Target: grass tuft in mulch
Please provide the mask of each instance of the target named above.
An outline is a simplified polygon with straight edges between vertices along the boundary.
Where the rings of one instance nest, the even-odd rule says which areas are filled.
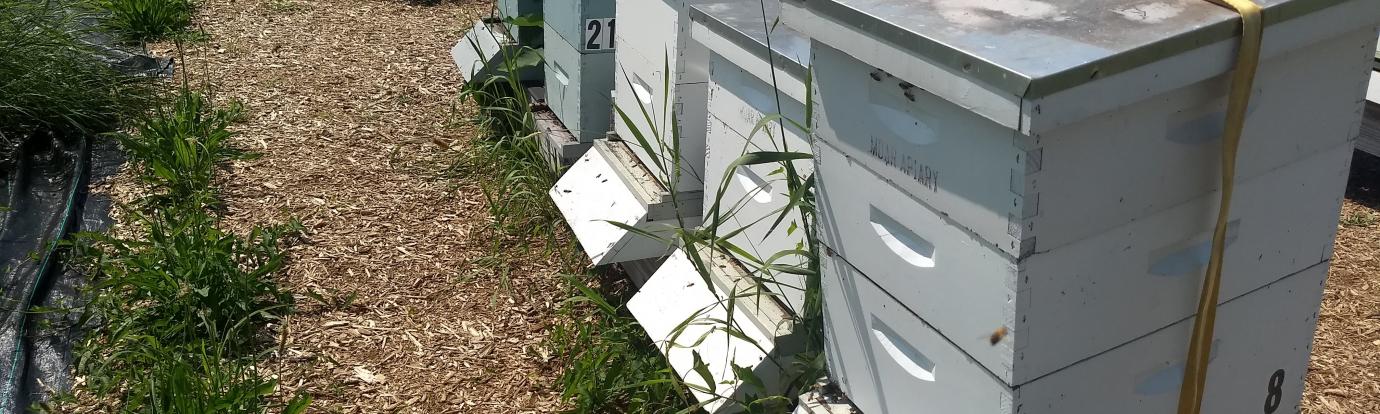
[[[137,133],[118,135],[147,194],[125,210],[127,232],[120,234],[80,234],[74,244],[81,264],[92,277],[84,319],[97,327],[79,347],[78,373],[84,377],[87,400],[77,399],[79,405],[92,405],[113,411],[149,413],[302,413],[310,400],[300,395],[283,404],[276,403],[277,381],[255,366],[271,348],[274,337],[268,327],[292,312],[293,298],[276,281],[285,265],[284,242],[301,229],[295,225],[255,228],[245,236],[223,230],[217,211],[216,175],[226,162],[246,155],[228,145],[230,122],[238,116],[238,106],[217,107],[202,94],[184,90],[173,101],[137,121]]]

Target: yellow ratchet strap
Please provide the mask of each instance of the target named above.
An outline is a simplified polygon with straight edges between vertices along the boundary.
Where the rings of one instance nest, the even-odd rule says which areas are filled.
[[[1251,0],[1206,0],[1213,3],[1236,11],[1240,16],[1242,24],[1241,40],[1232,77],[1221,154],[1221,200],[1213,237],[1211,254],[1204,280],[1189,348],[1179,399],[1177,414],[1199,414],[1203,400],[1219,295],[1223,255],[1233,193],[1237,154],[1260,55],[1263,26],[1260,7]]]

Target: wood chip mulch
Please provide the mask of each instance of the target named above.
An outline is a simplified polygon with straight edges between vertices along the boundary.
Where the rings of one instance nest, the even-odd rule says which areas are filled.
[[[477,132],[462,121],[474,110],[455,100],[462,81],[448,52],[469,24],[492,7],[490,1],[443,1],[430,6],[399,0],[207,0],[200,19],[210,39],[184,51],[193,82],[209,80],[219,100],[242,100],[249,117],[237,126],[239,146],[260,153],[260,158],[236,163],[225,186],[229,208],[227,225],[242,231],[253,225],[300,219],[306,229],[305,242],[290,248],[291,263],[283,285],[297,294],[298,312],[288,321],[281,350],[265,369],[279,375],[285,394],[301,390],[315,397],[311,412],[484,413],[550,412],[558,410],[557,368],[544,341],[563,292],[558,273],[564,259],[540,250],[520,250],[522,243],[494,235],[481,190],[472,182],[441,175]]]
[[[1346,201],[1343,206],[1331,268],[1320,313],[1306,389],[1301,408],[1305,414],[1340,413],[1380,413],[1380,222],[1380,159],[1357,151],[1354,157]]]

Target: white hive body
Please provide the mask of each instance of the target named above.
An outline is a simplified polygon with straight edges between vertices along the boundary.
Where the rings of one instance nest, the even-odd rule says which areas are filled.
[[[793,254],[773,259],[780,252],[805,249],[805,235],[796,206],[789,208],[789,183],[781,162],[730,167],[739,157],[750,152],[810,152],[806,134],[795,126],[804,124],[805,74],[808,63],[808,39],[784,25],[768,30],[772,22],[776,21],[779,3],[733,2],[700,2],[691,11],[691,39],[709,49],[707,148],[704,162],[705,222],[712,222],[710,215],[717,199],[721,235],[744,229],[728,241],[753,256],[738,258],[749,264],[770,261],[787,265],[803,264],[804,256]],[[758,276],[771,280],[766,287],[779,295],[791,310],[799,311],[805,300],[804,276],[762,270]],[[792,162],[800,178],[808,176],[813,167],[808,159]],[[777,115],[792,121],[763,123],[764,119]]]
[[[1215,192],[1066,246],[1018,259],[1007,255],[888,184],[862,186],[869,173],[858,164],[827,146],[820,146],[818,199],[825,210],[820,219],[823,243],[945,334],[1005,382],[1022,384],[1194,314],[1219,202]],[[1329,258],[1352,147],[1342,146],[1237,184],[1223,275],[1223,302]],[[990,344],[986,335],[1003,327],[1011,332],[1000,344]],[[1291,202],[1279,199],[1281,193],[1290,194]]]
[[[826,334],[832,339],[827,345],[832,377],[846,390],[850,400],[865,414],[897,414],[914,412],[1040,414],[1103,413],[1113,406],[1116,413],[1151,414],[1173,413],[1176,407],[1193,318],[1185,319],[1013,389],[952,343],[962,339],[945,335],[908,310],[875,284],[840,261],[825,261]],[[1203,413],[1235,413],[1260,412],[1272,392],[1271,382],[1278,383],[1279,412],[1293,412],[1301,392],[1328,263],[1324,262],[1223,303],[1219,309],[1216,338],[1208,368],[1207,395],[1203,403]]]
[[[863,0],[786,0],[782,20],[812,38],[813,128],[820,240],[826,247],[825,297],[831,372],[863,413],[955,412],[1094,413],[1114,406],[1135,413],[1172,412],[1218,211],[1223,132],[1230,70],[1235,60],[1237,15],[1208,1],[1151,7],[1131,0],[1026,2]],[[1215,350],[1203,412],[1254,412],[1261,407],[1264,385],[1282,369],[1278,399],[1287,408],[1299,401],[1312,333],[1374,53],[1380,1],[1260,0],[1265,12],[1264,47],[1240,146],[1225,254]]]
[[[452,47],[451,52],[453,61],[466,81],[481,81],[498,73],[504,66],[505,57],[519,52],[517,45],[504,31],[498,30],[496,26],[477,21],[465,35]]]
[[[498,0],[496,9],[499,17],[507,21],[511,20],[515,21],[523,19],[531,20],[541,18],[543,14],[543,0]],[[539,26],[508,25],[508,33],[522,45],[540,49],[543,42],[543,28]]]
[[[638,157],[673,187],[679,189],[699,189],[704,176],[705,90],[707,56],[704,47],[691,40],[689,34],[689,8],[697,1],[689,0],[621,0],[618,6],[618,13],[624,23],[619,32],[617,58],[619,66],[615,76],[614,104],[627,118],[615,114],[613,130],[624,140],[635,143],[640,134],[647,146],[633,145]],[[680,175],[673,177],[675,164],[680,164]]]

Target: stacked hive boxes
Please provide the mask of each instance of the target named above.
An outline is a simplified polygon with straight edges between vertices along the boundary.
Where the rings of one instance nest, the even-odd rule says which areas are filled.
[[[617,67],[611,71],[614,106],[623,116],[613,116],[613,130],[617,137],[595,147],[607,154],[590,153],[581,158],[551,193],[557,204],[572,226],[586,253],[598,264],[654,259],[666,256],[672,247],[670,242],[646,237],[642,231],[672,237],[674,228],[699,225],[704,139],[703,127],[705,62],[703,49],[692,44],[686,33],[687,2],[678,0],[622,0],[616,6],[624,27],[613,34]],[[629,172],[636,177],[609,181],[605,170]],[[669,147],[679,144],[681,171],[676,171]],[[608,225],[609,221],[636,227],[638,231]],[[677,112],[674,116],[666,111],[668,106]],[[673,118],[679,125],[673,129]]]
[[[610,87],[616,105],[627,117],[612,116],[613,108],[607,106],[604,111],[613,118],[611,128],[619,138],[600,142],[577,161],[550,193],[586,252],[595,264],[621,263],[665,257],[672,250],[672,242],[646,237],[645,232],[672,238],[675,228],[689,228],[699,225],[704,138],[702,127],[696,130],[693,125],[703,125],[704,58],[701,49],[689,44],[684,28],[687,3],[683,1],[640,0],[618,2],[616,9],[628,27],[609,33],[617,47],[616,66],[609,69]],[[673,177],[673,163],[657,150],[678,141],[681,146],[683,171],[678,180]],[[666,103],[674,103],[675,110],[679,110],[680,136],[675,140],[667,130],[673,117],[665,111]],[[646,56],[658,56],[656,65]],[[610,225],[609,221],[638,229]]]
[[[864,413],[959,412],[1085,413],[1100,412],[1165,413],[1174,409],[1216,213],[1227,73],[1234,61],[1236,14],[1207,2],[1146,5],[1132,0],[1085,3],[865,0],[788,0],[783,20],[813,38],[816,162],[821,238],[829,253],[823,264],[830,372]],[[1205,412],[1291,412],[1299,398],[1325,275],[1375,37],[1377,1],[1265,0],[1265,47],[1241,146]]]
[[[545,87],[547,104],[578,142],[591,142],[606,135],[611,125],[610,94],[613,87],[616,28],[614,0],[564,0],[543,2],[544,33]]]
[[[704,258],[699,269],[686,250],[674,251],[627,305],[652,339],[662,345],[673,368],[692,388],[692,392],[708,412],[727,412],[742,408],[727,401],[785,393],[788,378],[783,376],[803,344],[803,335],[795,329],[793,315],[802,300],[803,282],[798,279],[782,280],[782,285],[761,282],[760,266],[745,266],[743,261],[701,249],[695,254]],[[753,125],[767,114],[777,113],[776,104],[759,97],[772,95],[771,78],[773,61],[777,66],[780,83],[792,88],[782,94],[782,104],[802,119],[804,63],[808,42],[782,26],[769,35],[762,22],[774,21],[780,5],[769,3],[766,9],[757,1],[698,2],[683,14],[680,47],[704,47],[700,63],[686,62],[689,53],[672,51],[682,66],[714,68],[707,77],[710,120],[706,135],[683,137],[682,141],[694,139],[709,146],[708,158],[700,156],[707,179],[701,184],[705,194],[718,194],[721,181],[729,184],[724,196],[725,210],[735,210],[744,223],[768,216],[786,206],[783,179],[770,173],[781,164],[753,166],[727,171],[732,161],[747,151],[779,151],[788,146],[799,152],[809,145],[798,131],[787,135],[790,144],[780,142],[781,133],[752,135]],[[802,232],[787,235],[785,225],[768,235],[768,222],[732,238],[732,242],[755,252],[758,246],[789,246],[793,249]],[[739,228],[738,220],[725,213],[721,233]],[[749,370],[761,387],[751,386],[735,367]],[[697,357],[714,380],[706,382],[696,368]],[[715,321],[732,321],[732,330]],[[705,198],[705,212],[709,212],[713,203]],[[808,169],[808,162],[801,162],[800,169]],[[765,258],[772,253],[754,253]],[[687,107],[679,113],[692,113]]]
[[[693,38],[712,52],[708,56],[710,70],[704,192],[717,197],[705,200],[705,222],[714,222],[716,200],[720,234],[728,234],[739,229],[746,229],[730,238],[730,242],[753,257],[738,257],[746,263],[766,262],[780,252],[804,249],[804,230],[791,230],[801,224],[795,208],[787,208],[790,197],[787,178],[781,162],[731,167],[737,158],[748,152],[809,152],[809,141],[799,127],[806,122],[803,102],[806,98],[805,78],[808,65],[809,40],[785,25],[770,26],[778,19],[780,7],[778,2],[722,1],[699,4],[691,12]],[[804,277],[797,275],[773,272],[765,276],[773,280],[767,284],[791,310],[799,310],[804,301]],[[799,177],[808,176],[812,166],[808,159],[793,163]],[[790,255],[775,259],[776,264],[799,265],[804,256]],[[767,122],[777,113],[786,121]],[[783,210],[787,215],[777,224]]]
[[[704,175],[704,116],[707,74],[705,49],[690,38],[688,12],[692,0],[621,0],[617,11],[625,27],[619,33],[617,57],[618,71],[615,75],[615,105],[627,118],[615,115],[614,131],[631,146],[641,161],[655,172],[670,187],[683,192],[699,192]],[[647,143],[647,149],[636,139],[640,135]],[[672,170],[678,162],[681,168],[678,174]]]

